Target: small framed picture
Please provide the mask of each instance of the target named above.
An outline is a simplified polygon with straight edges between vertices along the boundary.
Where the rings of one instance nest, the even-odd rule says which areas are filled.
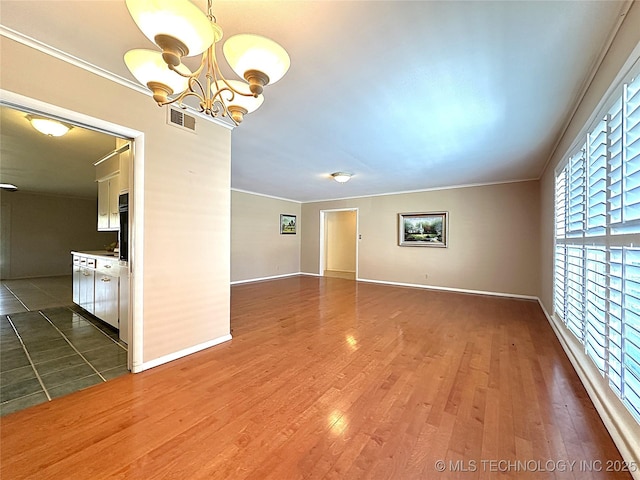
[[[398,242],[399,246],[447,247],[448,238],[448,212],[425,212],[423,213],[402,213],[398,214],[399,233]]]
[[[280,216],[280,234],[296,234],[296,215],[282,214]]]

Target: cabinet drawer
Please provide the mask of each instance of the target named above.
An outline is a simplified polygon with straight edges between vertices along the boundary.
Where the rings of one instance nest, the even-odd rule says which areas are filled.
[[[108,275],[118,277],[120,269],[119,268],[119,264],[117,260],[107,259],[103,259],[101,258],[97,260],[96,268],[97,272]]]
[[[91,268],[95,268],[96,264],[96,260],[94,258],[79,256],[81,257],[74,257],[74,264],[79,266]],[[77,258],[77,263],[76,261]]]

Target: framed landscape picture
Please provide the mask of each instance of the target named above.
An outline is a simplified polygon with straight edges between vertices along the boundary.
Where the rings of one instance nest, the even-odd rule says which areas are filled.
[[[280,234],[296,234],[296,215],[280,214]]]
[[[402,213],[398,214],[399,234],[398,243],[401,246],[447,247],[448,227],[448,212],[425,212],[423,213]]]

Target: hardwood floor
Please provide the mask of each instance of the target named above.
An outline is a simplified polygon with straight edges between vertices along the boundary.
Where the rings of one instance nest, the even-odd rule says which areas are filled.
[[[54,401],[1,418],[1,478],[74,479],[320,479],[594,479],[631,478],[628,473],[596,471],[621,458],[536,302],[368,284],[333,278],[295,277],[232,287],[232,341],[136,375],[128,375]]]

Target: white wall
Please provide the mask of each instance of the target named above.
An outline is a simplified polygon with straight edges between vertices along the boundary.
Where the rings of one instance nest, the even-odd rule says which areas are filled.
[[[319,274],[319,218],[321,210],[345,208],[359,208],[359,257],[358,276],[362,279],[531,296],[537,296],[539,283],[539,207],[538,182],[525,182],[360,198],[303,204],[302,251],[301,264],[302,272]],[[449,211],[449,248],[415,247],[398,247],[398,213],[430,211]]]
[[[230,148],[231,132],[226,128],[199,118],[196,134],[166,125],[166,111],[159,108],[148,96],[4,37],[0,37],[1,60],[0,83],[3,90],[47,103],[45,110],[63,111],[72,120],[106,124],[116,133],[136,132],[133,177],[132,215],[134,219],[133,240],[134,313],[133,360],[135,370],[143,369],[228,338],[230,331]]]
[[[97,232],[97,199],[92,199],[35,194],[17,191],[0,193],[3,209],[8,212],[8,222],[2,221],[3,239],[6,233],[11,234],[8,239],[10,255],[0,259],[3,265],[3,279],[10,279],[62,275],[71,275],[72,271],[70,250],[102,250],[107,245],[117,240],[117,232]],[[4,270],[8,264],[9,270]]]
[[[300,245],[301,207],[300,203],[237,191],[231,191],[231,280],[235,282],[298,273],[300,269]],[[280,235],[280,214],[297,215],[297,234]]]

